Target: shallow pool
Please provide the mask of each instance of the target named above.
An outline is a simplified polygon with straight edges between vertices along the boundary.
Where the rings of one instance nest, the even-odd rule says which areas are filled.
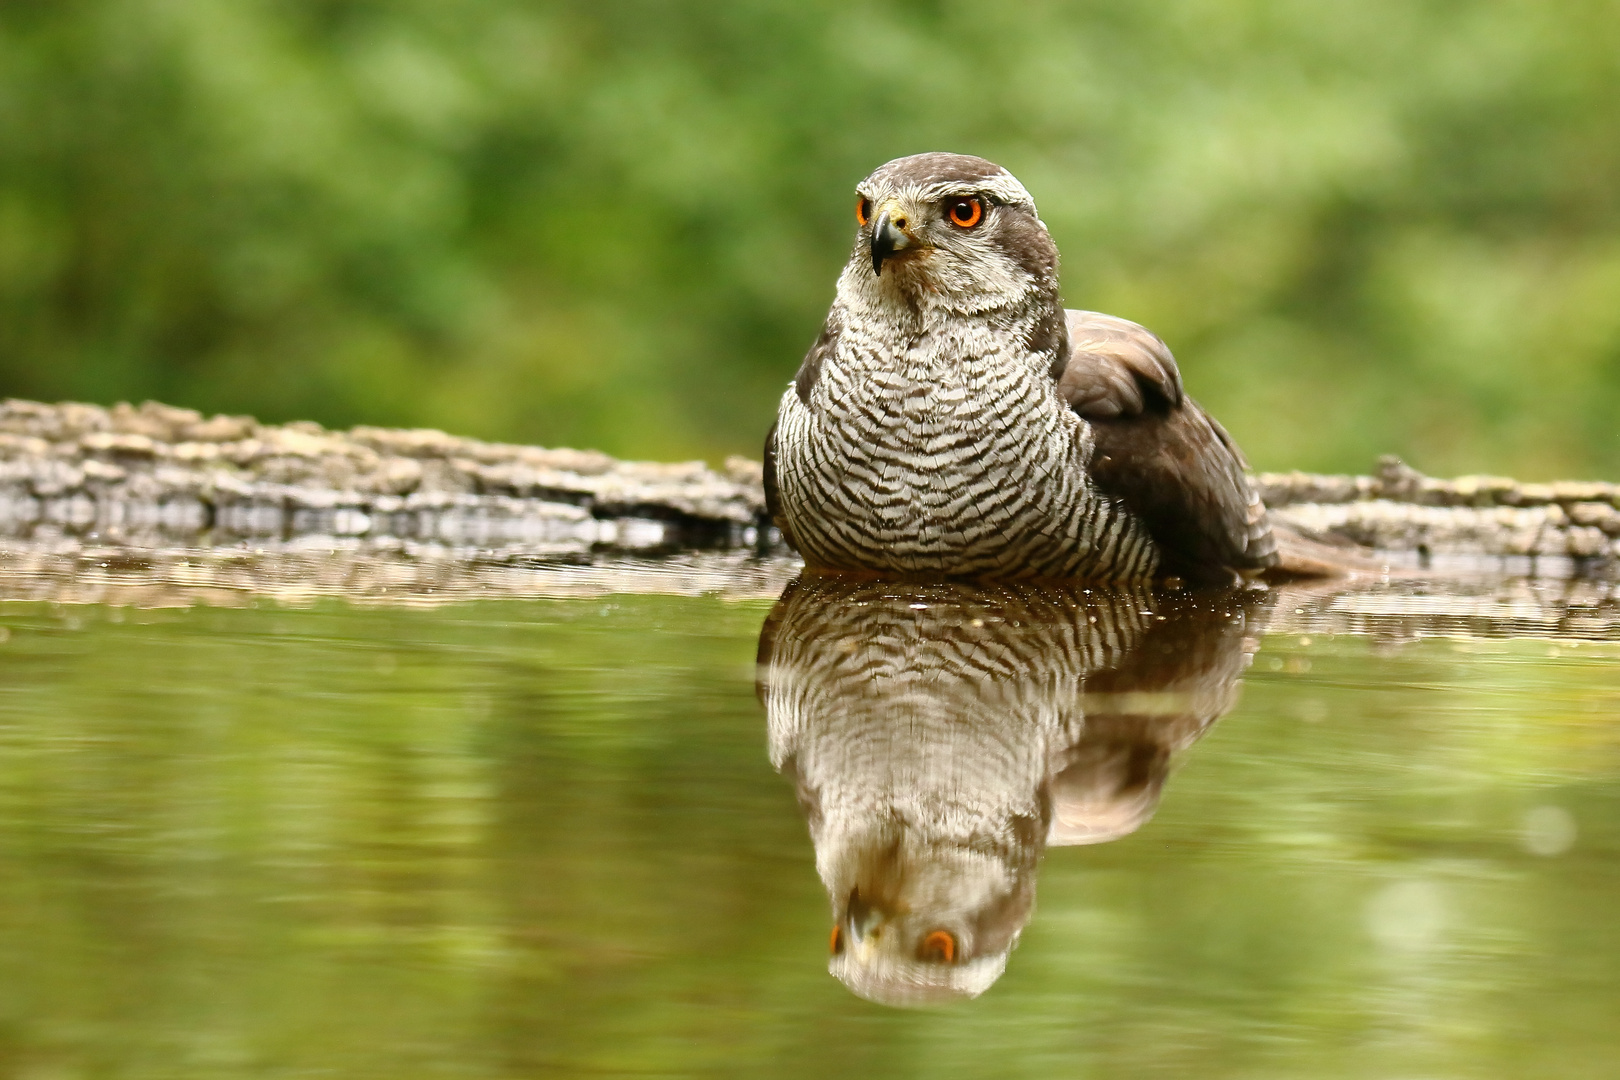
[[[144,607],[0,602],[0,1078],[699,1076],[1610,1077],[1620,1066],[1620,614],[1602,585],[1570,603],[1562,585],[1476,584],[1237,596],[799,584],[783,600],[636,594],[422,603]]]

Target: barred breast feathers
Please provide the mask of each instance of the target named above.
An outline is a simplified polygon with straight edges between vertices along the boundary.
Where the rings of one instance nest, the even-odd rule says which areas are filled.
[[[1032,338],[1059,346],[1037,313],[1000,310],[955,318],[921,307],[902,323],[840,302],[781,407],[772,478],[792,491],[773,513],[809,561],[821,566],[1013,576],[1139,576],[1151,570],[1145,538],[1087,487],[1086,472],[1092,438],[1084,422],[1064,406],[1049,375],[1057,350],[1032,350],[1024,344]],[[1119,549],[1136,555],[1119,561],[1127,572],[1110,574],[1100,555],[1117,556]]]

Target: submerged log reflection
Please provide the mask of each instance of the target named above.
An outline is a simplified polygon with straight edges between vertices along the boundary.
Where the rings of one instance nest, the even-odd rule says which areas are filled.
[[[815,845],[817,868],[833,906],[830,971],[862,997],[889,1004],[918,1004],[979,995],[999,977],[1033,909],[1038,863],[1046,846],[1097,843],[1129,835],[1152,817],[1175,754],[1195,742],[1234,702],[1240,675],[1256,648],[1270,594],[1245,591],[1178,593],[1041,584],[904,583],[810,579],[789,584],[761,629],[758,688],[767,712],[772,763],[793,781]]]

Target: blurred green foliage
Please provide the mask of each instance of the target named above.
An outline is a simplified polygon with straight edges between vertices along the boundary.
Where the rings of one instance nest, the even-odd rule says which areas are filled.
[[[852,184],[884,159],[931,148],[977,153],[1007,164],[1033,192],[1064,253],[1068,302],[1132,317],[1157,329],[1179,354],[1190,384],[1265,468],[1366,469],[1375,453],[1394,450],[1430,472],[1493,470],[1531,477],[1620,474],[1620,5],[1610,0],[1179,0],[993,5],[933,0],[667,3],[650,0],[7,0],[0,8],[0,393],[48,399],[156,399],[266,418],[443,426],[461,433],[662,457],[755,451],[783,386],[818,328],[850,240]]]

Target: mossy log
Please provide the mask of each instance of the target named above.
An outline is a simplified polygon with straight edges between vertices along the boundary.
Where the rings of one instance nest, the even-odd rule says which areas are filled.
[[[1385,457],[1371,476],[1269,473],[1257,477],[1273,518],[1311,537],[1351,543],[1383,553],[1406,565],[1492,569],[1546,576],[1611,575],[1620,563],[1620,485],[1602,482],[1522,483],[1505,477],[1475,476],[1442,479],[1425,476],[1393,457]]]
[[[739,459],[719,473],[699,461],[675,464],[620,461],[598,452],[489,443],[433,431],[361,427],[338,433],[307,422],[265,426],[248,417],[213,416],[154,403],[106,408],[74,403],[51,405],[13,400],[0,404],[0,536],[49,548],[84,542],[135,548],[186,546],[303,547],[353,543],[433,549],[456,556],[578,554],[601,548],[737,547],[751,545],[762,502],[759,465]]]
[[[361,427],[338,433],[308,422],[269,426],[240,416],[212,416],[150,402],[137,406],[50,405],[14,400],[0,404],[0,552],[80,559],[212,559],[241,560],[242,553],[363,552],[399,560],[515,565],[708,550],[783,554],[765,521],[759,463],[733,457],[718,471],[701,462],[671,464],[621,461],[597,452],[491,443],[430,431]],[[1258,479],[1275,519],[1310,537],[1375,549],[1396,564],[1566,577],[1612,577],[1620,563],[1620,485],[1593,482],[1536,484],[1495,477],[1429,478],[1390,457],[1370,476],[1263,473]]]

